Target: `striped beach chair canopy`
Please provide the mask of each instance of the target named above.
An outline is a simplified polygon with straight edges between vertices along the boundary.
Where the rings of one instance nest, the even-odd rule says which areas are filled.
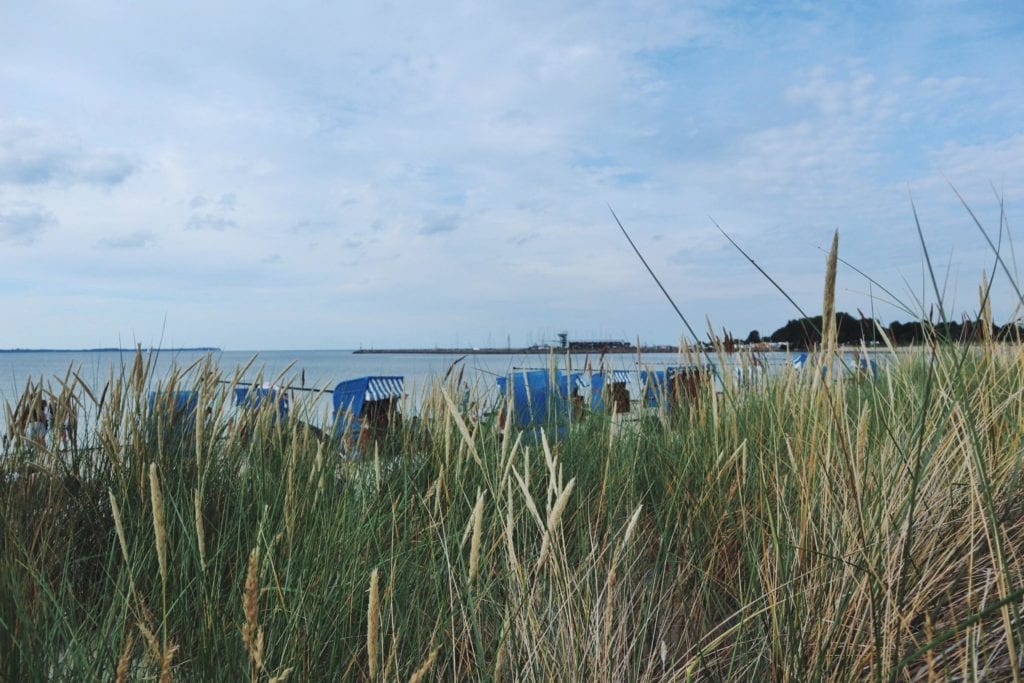
[[[349,412],[357,418],[362,416],[362,409],[365,402],[389,399],[398,399],[403,396],[404,382],[404,376],[367,376],[341,382],[334,388],[332,397],[335,415],[345,412]]]
[[[613,371],[597,372],[593,373],[590,379],[591,401],[591,406],[593,410],[604,410],[605,404],[603,392],[606,384],[611,385],[621,383],[628,384],[634,375],[631,371],[625,370],[611,370]]]
[[[381,400],[389,398],[401,398],[403,394],[404,377],[370,377],[365,394],[365,401],[372,401]]]
[[[617,383],[628,383],[633,376],[633,372],[626,370],[612,370],[612,382]]]

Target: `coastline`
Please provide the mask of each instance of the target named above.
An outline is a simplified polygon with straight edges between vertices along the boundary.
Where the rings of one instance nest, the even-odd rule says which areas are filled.
[[[675,353],[679,351],[679,346],[640,346],[589,347],[583,348],[571,346],[567,349],[556,347],[468,348],[413,348],[381,349],[360,349],[352,351],[353,354],[412,355],[547,355],[553,352],[567,352],[575,354],[594,353],[602,353],[606,355],[619,354],[654,353]]]
[[[133,353],[139,349],[135,348],[103,347],[95,348],[24,348],[0,349],[0,354],[35,353],[107,353],[113,352]],[[172,348],[151,348],[141,349],[145,352],[222,352],[222,348],[216,347],[174,347]]]

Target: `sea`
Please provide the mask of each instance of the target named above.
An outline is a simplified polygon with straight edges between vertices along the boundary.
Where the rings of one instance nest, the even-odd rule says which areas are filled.
[[[220,350],[211,352],[160,350],[144,352],[153,365],[151,384],[154,389],[176,369],[181,370],[210,357],[227,381],[244,368],[240,378],[244,382],[265,382],[296,388],[295,395],[313,403],[314,412],[328,408],[330,400],[329,391],[340,381],[371,375],[404,377],[405,391],[412,399],[411,411],[416,411],[416,399],[435,378],[444,376],[450,368],[459,373],[466,387],[485,400],[497,397],[496,378],[519,368],[548,368],[553,360],[560,369],[595,369],[636,371],[639,357],[635,354],[609,354],[600,359],[597,355],[535,354],[476,354],[463,356],[429,353],[356,353],[351,350],[312,350],[266,351]],[[135,352],[125,351],[0,351],[0,404],[7,403],[13,408],[30,383],[56,394],[66,379],[78,376],[98,397],[111,377],[129,371]],[[677,353],[641,354],[639,361],[643,367],[655,368],[689,363],[685,357]],[[789,361],[785,353],[770,353],[762,355],[771,368],[780,367]],[[302,388],[327,390],[321,393],[311,391],[301,392]],[[0,425],[5,421],[4,411],[0,410]]]

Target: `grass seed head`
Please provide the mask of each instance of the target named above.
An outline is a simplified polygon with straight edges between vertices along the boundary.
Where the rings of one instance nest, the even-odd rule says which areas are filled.
[[[369,596],[367,614],[367,654],[370,680],[375,680],[379,669],[378,654],[378,643],[380,622],[379,601],[379,578],[378,569],[374,568],[371,573],[369,589]]]
[[[194,493],[194,514],[198,548],[200,557],[200,568],[205,574],[207,563],[204,521],[203,520],[201,494],[197,488]]]
[[[122,519],[118,503],[112,491],[108,488],[108,493],[110,500],[115,527],[123,557],[127,565],[128,562],[128,551],[126,542],[126,538],[123,526]]]
[[[262,657],[263,653],[263,632],[258,623],[259,611],[259,587],[258,583],[259,549],[257,545],[252,550],[249,557],[243,597],[243,608],[245,620],[242,630],[243,640],[255,670],[259,672],[263,667]]]
[[[164,511],[156,464],[151,462],[149,472],[151,499],[156,547],[160,572],[162,581],[166,584],[168,572],[167,561],[167,543],[164,519]]]
[[[479,570],[479,562],[481,549],[484,494],[482,490],[479,490],[477,499],[473,514],[473,528],[470,551],[469,579],[471,585],[476,577]]]
[[[408,683],[419,683],[429,672],[435,662],[441,647],[436,647],[430,651],[427,657],[411,676]]]
[[[115,683],[125,683],[128,679],[128,675],[131,662],[131,658],[134,647],[134,637],[129,632],[124,639],[124,645],[116,667],[115,678]]]

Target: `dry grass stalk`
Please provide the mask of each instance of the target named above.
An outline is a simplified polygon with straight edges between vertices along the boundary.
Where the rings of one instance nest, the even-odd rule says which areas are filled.
[[[480,456],[475,444],[475,441],[454,402],[451,398],[446,390],[442,389],[441,393],[462,438],[462,444],[470,453],[479,466],[483,466]]]
[[[379,600],[379,578],[378,569],[374,568],[371,573],[367,614],[367,654],[370,680],[375,680],[379,671],[378,652],[378,643],[380,623]]]
[[[604,664],[606,668],[610,667],[611,653],[611,632],[614,620],[613,618],[614,608],[614,589],[618,582],[617,571],[617,567],[613,564],[608,575],[605,587],[605,610],[603,627],[602,650],[602,656],[604,660]]]
[[[504,419],[503,423],[499,420],[501,438],[500,441],[500,454],[502,461],[506,457],[509,444],[511,424],[513,417],[513,411],[514,401],[507,401],[503,409],[503,415]],[[517,435],[517,444],[520,438]]]
[[[169,643],[167,648],[163,652],[160,662],[160,674],[159,679],[160,683],[169,683],[172,681],[171,670],[171,664],[174,656],[179,646]]]
[[[167,543],[164,520],[164,510],[157,472],[156,464],[151,462],[149,470],[151,500],[157,555],[162,582],[166,585],[168,572],[166,547]]]
[[[115,683],[126,683],[128,676],[132,653],[134,649],[134,638],[130,632],[125,637],[123,649],[118,661],[115,674]]]
[[[473,529],[470,550],[469,579],[470,585],[474,582],[479,570],[479,562],[481,549],[484,494],[482,490],[478,490],[478,495],[473,514]]]
[[[398,638],[393,638],[387,655],[384,659],[385,665],[383,670],[380,675],[380,680],[387,681],[393,680],[392,672],[396,666],[398,654],[397,652],[398,642]]]
[[[492,680],[497,681],[501,681],[504,670],[505,661],[506,657],[505,653],[506,647],[504,643],[499,645],[495,658],[495,665]]]
[[[161,649],[159,641],[155,634],[146,624],[142,619],[137,622],[137,627],[142,635],[149,649],[147,654],[155,661],[161,661]],[[148,617],[148,611],[143,607],[144,614]]]
[[[289,667],[269,679],[269,683],[282,683],[287,680],[294,669],[294,667]]]
[[[110,499],[113,518],[116,532],[125,562],[128,563],[128,552],[121,514],[117,501],[112,491],[108,490],[108,494]]]
[[[990,289],[986,273],[983,270],[981,283],[979,286],[979,298],[980,306],[979,321],[981,329],[982,340],[987,343],[992,341],[992,334],[993,320],[990,293]]]
[[[205,537],[205,530],[202,511],[202,505],[201,494],[197,488],[194,492],[194,513],[198,547],[200,558],[200,566],[203,573],[205,573],[207,565],[207,561]]]
[[[559,494],[552,507],[548,517],[547,527],[543,537],[541,549],[536,568],[539,571],[543,566],[547,558],[550,551],[551,539],[553,535],[557,530],[564,511],[575,484],[575,478],[572,478],[563,491]]]
[[[823,307],[822,332],[822,340],[823,362],[827,363],[826,367],[831,367],[831,360],[836,344],[836,334],[835,293],[837,269],[838,245],[838,231],[835,231],[826,264],[826,268]]]
[[[610,662],[611,646],[611,632],[614,621],[614,590],[618,580],[618,563],[622,552],[629,543],[638,523],[643,506],[641,503],[636,508],[627,524],[623,537],[613,553],[611,564],[605,588],[605,608],[603,638],[603,653],[606,663]]]
[[[501,480],[498,488],[503,488],[511,475],[512,464],[516,456],[521,445],[522,434],[521,432],[516,435],[516,438],[510,450],[507,447],[507,443],[503,441],[501,445],[502,450],[502,454],[500,462],[504,462]]]
[[[379,449],[379,443],[374,440],[374,467],[376,487],[376,493],[380,495],[382,484],[382,470]]]
[[[438,654],[440,650],[440,645],[430,651],[427,657],[419,667],[414,672],[409,679],[409,683],[419,683],[429,672],[436,660]]]
[[[291,545],[294,534],[296,521],[295,514],[296,495],[295,478],[295,470],[297,465],[298,451],[300,443],[298,438],[292,438],[292,446],[286,470],[286,486],[284,506],[285,526],[289,545]]]
[[[445,467],[442,463],[439,468],[438,476],[433,486],[433,499],[434,497],[433,505],[435,513],[439,515],[441,508],[440,509],[442,487],[444,487]]]
[[[543,530],[545,528],[537,507],[529,490],[528,468],[525,470],[527,474],[526,478],[520,476],[517,470],[513,467],[512,472],[514,477],[518,483],[528,510],[535,520],[539,528]]]
[[[263,631],[258,622],[259,610],[259,588],[258,581],[259,549],[257,545],[251,552],[249,558],[243,596],[243,608],[245,620],[242,630],[242,638],[252,663],[254,680],[263,668],[263,652],[264,636]]]
[[[639,520],[640,515],[642,511],[643,505],[641,502],[637,507],[630,519],[625,531],[620,547],[620,551],[628,544]]]
[[[515,519],[513,510],[512,487],[511,480],[507,485],[507,504],[505,538],[508,565],[518,581],[521,576],[521,567],[517,558],[514,543],[514,539]]]
[[[320,496],[324,493],[326,483],[324,470],[323,447],[322,442],[317,445],[317,451],[315,459],[315,471],[318,477],[316,492],[314,496],[313,505],[315,508]]]
[[[866,404],[861,412],[856,433],[855,452],[858,462],[862,462],[866,459],[867,449],[868,435],[870,424],[870,407]]]

